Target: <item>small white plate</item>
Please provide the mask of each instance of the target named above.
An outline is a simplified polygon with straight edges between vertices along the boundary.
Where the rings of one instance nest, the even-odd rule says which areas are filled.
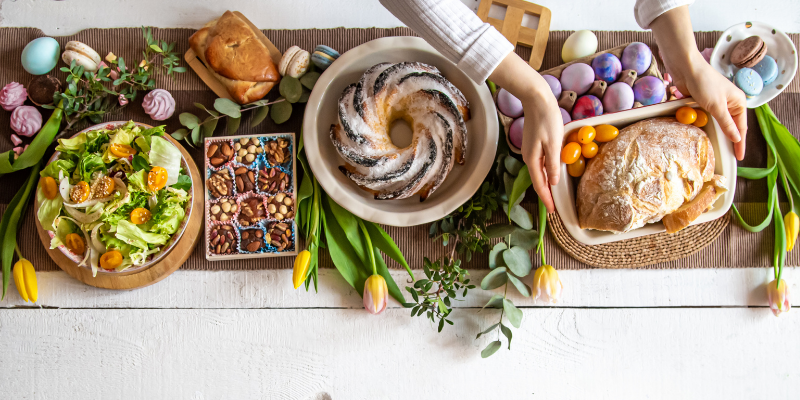
[[[766,103],[774,98],[786,88],[794,77],[798,67],[798,56],[796,48],[789,37],[781,31],[765,23],[759,22],[743,22],[730,27],[721,36],[714,48],[710,58],[710,65],[730,80],[738,70],[730,61],[730,56],[733,49],[740,41],[752,36],[759,36],[767,46],[767,54],[776,60],[778,66],[779,74],[775,81],[765,86],[760,94],[747,99],[747,108],[755,108]]]
[[[566,164],[562,163],[560,176],[568,179],[560,179],[557,185],[551,187],[555,205],[567,231],[579,242],[589,245],[595,245],[624,240],[664,232],[666,227],[660,222],[646,225],[625,233],[617,234],[605,231],[582,229],[579,225],[576,206],[576,181],[567,173]],[[732,144],[724,135],[716,120],[709,115],[709,123],[702,128],[709,138],[715,153],[715,174],[724,176],[728,191],[718,198],[712,210],[704,213],[689,225],[694,225],[714,220],[726,214],[733,201],[737,175],[737,166]],[[657,117],[674,116],[677,109],[684,106],[699,108],[696,102],[690,98],[652,105],[575,121],[565,125],[565,135],[577,130],[584,126],[596,126],[602,124],[609,124],[621,129],[636,122],[646,119]]]
[[[321,186],[334,201],[354,214],[368,221],[395,226],[411,226],[432,222],[445,216],[467,201],[479,188],[491,168],[495,156],[498,137],[498,124],[491,93],[486,85],[476,83],[455,65],[420,38],[410,37],[388,37],[370,41],[346,52],[339,58],[321,75],[310,96],[303,119],[303,141],[309,164]],[[465,165],[456,164],[442,185],[423,203],[418,196],[400,200],[376,200],[372,195],[361,189],[337,169],[345,163],[334,148],[329,136],[330,126],[337,123],[337,105],[343,90],[349,85],[358,81],[365,70],[381,62],[399,62],[416,61],[436,66],[448,80],[461,90],[470,104],[471,118],[467,123],[468,145]]]

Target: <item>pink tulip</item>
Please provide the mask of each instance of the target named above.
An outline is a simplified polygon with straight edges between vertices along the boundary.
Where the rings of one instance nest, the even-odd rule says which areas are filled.
[[[366,280],[363,293],[363,300],[365,309],[372,314],[379,314],[385,310],[387,306],[388,292],[388,288],[385,279],[381,276],[376,274],[371,276]]]
[[[779,316],[781,313],[790,311],[791,308],[788,287],[785,280],[781,279],[779,284],[776,279],[769,283],[767,289],[769,307],[775,316]]]

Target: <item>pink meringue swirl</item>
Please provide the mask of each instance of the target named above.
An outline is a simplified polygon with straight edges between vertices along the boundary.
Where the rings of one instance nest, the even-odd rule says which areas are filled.
[[[11,115],[10,125],[12,130],[18,134],[23,136],[30,137],[34,136],[41,128],[42,124],[42,116],[36,108],[31,106],[20,106],[15,109]]]
[[[142,105],[145,112],[154,120],[160,121],[165,120],[171,117],[175,110],[175,101],[169,92],[163,89],[155,89],[148,93],[145,97]]]
[[[27,91],[22,84],[15,82],[11,82],[0,90],[0,106],[7,111],[11,111],[24,104],[27,97]]]

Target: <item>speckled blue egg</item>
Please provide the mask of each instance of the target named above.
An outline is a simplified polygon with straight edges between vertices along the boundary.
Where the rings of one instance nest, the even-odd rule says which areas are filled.
[[[562,87],[560,82],[558,79],[551,75],[544,75],[542,76],[548,84],[552,92],[557,99],[559,98],[562,91]]]
[[[24,69],[29,73],[33,75],[43,75],[49,73],[56,65],[59,59],[60,53],[60,45],[55,39],[48,37],[42,37],[34,40],[27,44],[23,50],[21,57],[21,62]]]
[[[596,57],[592,61],[592,66],[596,79],[604,81],[610,84],[617,80],[622,70],[621,61],[614,55],[607,52]]]
[[[602,101],[605,114],[606,113],[614,112],[631,109],[633,107],[634,99],[634,93],[632,88],[626,83],[622,82],[618,82],[610,85],[606,90]]]
[[[664,98],[666,91],[665,86],[662,80],[653,76],[646,76],[637,80],[633,86],[634,100],[646,106],[658,103]]]
[[[603,114],[603,106],[600,100],[595,95],[586,95],[578,98],[572,110],[572,120],[578,120],[596,116]]]
[[[768,85],[775,81],[778,75],[778,67],[776,61],[771,57],[767,55],[758,63],[752,69],[759,74],[763,80],[764,86]]]
[[[624,70],[631,69],[636,71],[640,75],[644,74],[650,67],[652,60],[652,51],[646,44],[639,42],[633,42],[624,49],[621,60],[622,69]]]
[[[742,90],[748,98],[756,96],[762,92],[764,84],[762,77],[757,72],[750,68],[741,68],[735,75],[733,80],[734,84]]]
[[[570,123],[572,119],[569,113],[563,108],[559,108],[561,113],[562,119],[564,124]]]
[[[522,148],[523,129],[525,117],[521,117],[513,121],[509,129],[509,140],[511,144],[518,148]]]
[[[560,81],[562,90],[573,91],[580,96],[588,91],[594,81],[594,71],[590,65],[582,63],[574,63],[565,68],[562,72]]]
[[[497,104],[499,109],[503,114],[512,118],[516,118],[522,116],[523,112],[523,107],[521,101],[513,95],[504,89],[501,88],[497,95]]]

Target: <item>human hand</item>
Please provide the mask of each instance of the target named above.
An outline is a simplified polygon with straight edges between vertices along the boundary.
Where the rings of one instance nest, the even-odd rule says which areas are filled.
[[[523,104],[525,119],[523,128],[522,151],[523,158],[529,170],[534,189],[542,200],[546,207],[548,212],[554,212],[555,208],[550,186],[558,184],[560,168],[560,152],[564,135],[563,122],[557,102],[547,87],[548,93],[543,97],[535,95],[520,99]]]
[[[692,55],[689,63],[680,63],[677,68],[668,64],[669,69],[673,72],[673,81],[681,93],[692,96],[698,105],[710,113],[718,122],[723,132],[734,144],[735,157],[739,160],[743,160],[745,152],[745,139],[747,131],[746,100],[745,94],[731,82],[714,69],[698,53]]]

